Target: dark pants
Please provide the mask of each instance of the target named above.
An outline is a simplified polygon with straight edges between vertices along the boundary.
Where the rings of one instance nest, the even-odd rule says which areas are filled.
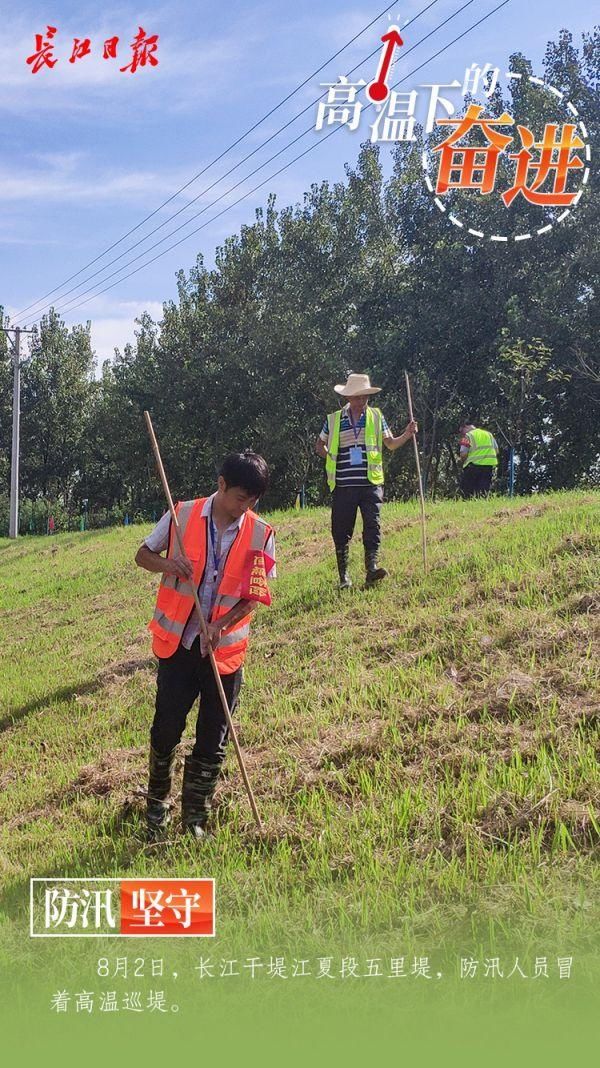
[[[475,497],[487,497],[489,493],[494,470],[494,466],[486,466],[473,464],[469,464],[463,471],[462,490],[464,499],[469,499]]]
[[[160,755],[165,755],[177,745],[184,731],[187,716],[196,699],[200,696],[200,704],[196,727],[196,739],[192,754],[214,763],[223,761],[229,733],[209,658],[200,656],[198,637],[188,651],[181,644],[172,658],[159,658],[155,715],[150,734],[152,746]],[[235,709],[241,686],[243,669],[239,668],[235,673],[220,676],[231,712]]]
[[[342,549],[350,543],[353,534],[358,509],[360,509],[363,523],[363,542],[365,550],[376,553],[379,549],[381,540],[380,512],[383,499],[383,486],[370,484],[364,486],[347,488],[336,486],[332,494],[332,508],[331,523],[332,535],[336,549]]]

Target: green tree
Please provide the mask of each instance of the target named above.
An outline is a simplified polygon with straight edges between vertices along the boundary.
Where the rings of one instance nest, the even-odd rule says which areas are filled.
[[[94,360],[91,348],[89,326],[75,326],[70,331],[52,310],[41,322],[39,329],[32,335],[29,359],[24,364],[22,377],[21,456],[22,493],[26,496],[58,497],[67,509],[71,506],[78,486],[87,451],[85,432],[93,378]]]

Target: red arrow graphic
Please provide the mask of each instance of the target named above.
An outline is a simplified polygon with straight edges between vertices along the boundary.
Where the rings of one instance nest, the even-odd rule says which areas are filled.
[[[389,91],[386,81],[391,65],[395,49],[402,46],[403,42],[398,27],[392,26],[388,32],[381,39],[384,45],[376,78],[366,89],[366,95],[373,102],[378,103],[383,101],[387,98]]]

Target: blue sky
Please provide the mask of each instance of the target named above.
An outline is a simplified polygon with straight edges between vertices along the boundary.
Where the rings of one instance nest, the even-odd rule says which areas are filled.
[[[177,2],[108,4],[24,2],[3,14],[0,32],[0,113],[3,151],[0,163],[0,298],[11,316],[44,295],[128,231],[210,161],[382,10],[386,0],[316,0],[218,4]],[[312,182],[343,177],[343,164],[355,160],[360,143],[369,136],[368,124],[354,133],[344,130],[324,143],[315,131],[189,227],[194,229],[227,206],[226,213],[180,246],[99,297],[63,313],[67,323],[92,321],[92,340],[100,362],[134,336],[135,318],[145,309],[159,319],[163,300],[176,296],[175,271],[191,267],[199,251],[212,263],[215,246],[244,222],[251,222],[255,209],[273,190],[280,206],[299,200]],[[467,66],[489,62],[504,69],[510,52],[524,51],[540,74],[546,42],[566,26],[579,42],[581,32],[592,29],[596,7],[588,0],[513,0],[503,9],[416,74],[403,88],[461,78]],[[375,48],[390,22],[387,15],[237,148],[106,259],[114,257],[204,189],[318,95],[320,82],[334,81]],[[464,4],[464,0],[440,0],[409,29],[394,72],[395,79],[412,70],[498,4],[499,0],[477,0],[404,60],[402,53]],[[298,133],[315,123],[313,111],[149,241],[155,242],[212,201]],[[125,74],[118,70],[131,59],[130,43],[141,24],[148,34],[159,33],[158,67]],[[34,36],[55,25],[57,66],[32,75],[25,61],[34,50]],[[317,148],[243,203],[230,207],[233,201],[314,142]],[[389,14],[400,26],[425,6],[428,0],[408,0],[390,7]],[[95,53],[72,65],[68,62],[74,37],[90,37]],[[118,62],[101,59],[102,42],[115,35],[120,37]],[[373,78],[375,58],[353,77]]]

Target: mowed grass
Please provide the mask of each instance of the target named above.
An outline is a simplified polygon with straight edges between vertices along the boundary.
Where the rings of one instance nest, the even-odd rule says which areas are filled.
[[[390,504],[383,507],[384,561],[392,576],[377,589],[362,589],[362,546],[356,533],[351,558],[355,589],[338,592],[326,509],[275,514],[279,573],[272,608],[258,610],[238,716],[239,734],[267,836],[258,839],[232,750],[218,791],[213,838],[200,845],[181,836],[177,820],[182,767],[176,772],[174,829],[164,845],[146,846],[143,833],[148,737],[153,711],[155,667],[145,626],[153,610],[157,578],[135,567],[132,556],[149,526],[0,542],[1,696],[0,727],[0,925],[11,953],[22,953],[30,875],[214,876],[217,884],[220,935],[249,947],[287,939],[388,938],[391,932],[450,938],[462,923],[476,938],[493,926],[535,935],[543,930],[585,939],[597,924],[600,811],[598,684],[600,494],[573,492],[526,499],[427,504],[430,572],[423,575],[417,504]],[[190,746],[196,714],[191,715],[182,749]]]

